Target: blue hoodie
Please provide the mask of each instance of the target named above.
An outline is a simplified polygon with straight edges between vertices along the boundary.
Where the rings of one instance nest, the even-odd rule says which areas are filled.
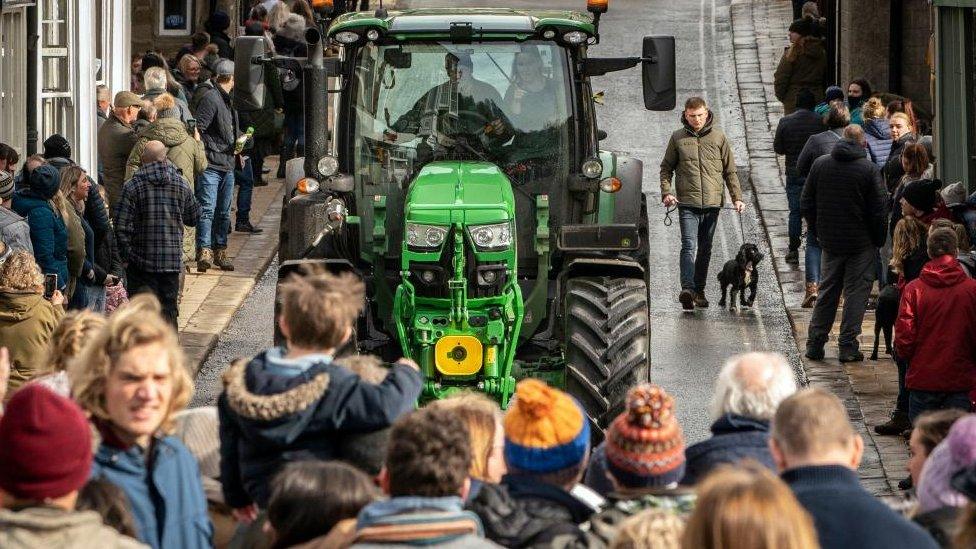
[[[221,447],[221,479],[226,503],[236,509],[254,502],[266,508],[270,494],[269,481],[285,463],[305,459],[329,460],[335,457],[338,440],[344,433],[371,432],[391,425],[397,418],[413,409],[421,390],[422,377],[419,372],[404,364],[394,364],[384,381],[375,385],[363,381],[351,371],[334,363],[329,355],[309,355],[296,360],[286,359],[282,348],[273,348],[256,356],[248,363],[242,360],[233,364],[224,374],[225,388],[218,401]]]
[[[35,258],[42,272],[46,274],[56,274],[58,278],[58,287],[62,290],[66,287],[69,277],[67,255],[68,235],[65,223],[49,202],[57,193],[60,183],[60,176],[58,170],[52,166],[44,164],[32,171],[28,187],[15,193],[12,202],[12,209],[18,214],[26,218],[30,229],[30,236]]]

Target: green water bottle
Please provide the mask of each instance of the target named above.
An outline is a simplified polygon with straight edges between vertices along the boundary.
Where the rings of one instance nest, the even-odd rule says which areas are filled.
[[[241,154],[243,151],[247,142],[253,136],[254,132],[253,126],[249,126],[246,130],[244,134],[237,138],[235,142],[235,154]]]

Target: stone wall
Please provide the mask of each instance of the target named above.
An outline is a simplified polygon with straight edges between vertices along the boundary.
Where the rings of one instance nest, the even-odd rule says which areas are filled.
[[[177,52],[182,45],[189,43],[189,35],[181,36],[158,36],[159,20],[159,0],[132,0],[132,48],[133,54],[144,52],[148,50],[156,50],[164,52],[168,57]],[[194,0],[193,4],[194,16],[191,29],[191,33],[204,30],[204,22],[208,16],[208,12],[210,4],[209,0]],[[219,7],[231,15],[231,20],[235,20],[237,3],[233,0],[219,0]],[[232,23],[229,33],[232,37],[236,32],[236,26]]]
[[[933,111],[933,70],[930,62],[935,54],[931,49],[931,39],[934,29],[933,10],[927,0],[906,0],[904,4],[903,25],[902,72],[901,82],[903,95],[911,98],[920,111],[931,115]]]

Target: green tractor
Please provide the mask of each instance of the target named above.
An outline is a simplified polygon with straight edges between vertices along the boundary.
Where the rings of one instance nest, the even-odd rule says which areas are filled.
[[[260,105],[265,71],[301,70],[305,100],[306,156],[289,161],[280,232],[279,280],[308,264],[358,273],[366,283],[368,300],[356,331],[355,348],[391,359],[404,355],[418,362],[426,379],[421,400],[439,399],[463,389],[478,389],[507,407],[518,378],[535,377],[568,391],[580,401],[595,424],[603,427],[621,410],[626,388],[648,379],[650,354],[647,209],[639,160],[598,148],[606,133],[598,128],[590,77],[641,65],[645,108],[671,111],[675,104],[674,37],[644,37],[642,57],[587,58],[587,46],[597,43],[599,18],[607,5],[596,0],[586,13],[545,10],[431,8],[343,15],[326,29],[308,28],[309,57],[298,61],[270,56],[260,38],[238,39],[237,104]],[[339,54],[325,57],[326,46]]]

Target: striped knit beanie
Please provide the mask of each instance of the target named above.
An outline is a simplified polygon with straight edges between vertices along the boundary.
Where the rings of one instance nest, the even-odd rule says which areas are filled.
[[[517,384],[515,398],[504,419],[505,444],[504,455],[510,472],[532,475],[547,475],[580,468],[587,454],[590,437],[590,427],[586,415],[572,397],[536,379],[525,379]]]
[[[622,486],[633,488],[657,486],[665,486],[679,481],[683,477],[685,468],[684,443],[682,432],[673,411],[673,398],[658,386],[642,383],[628,392],[625,411],[615,418],[607,432],[606,453],[608,469]]]

